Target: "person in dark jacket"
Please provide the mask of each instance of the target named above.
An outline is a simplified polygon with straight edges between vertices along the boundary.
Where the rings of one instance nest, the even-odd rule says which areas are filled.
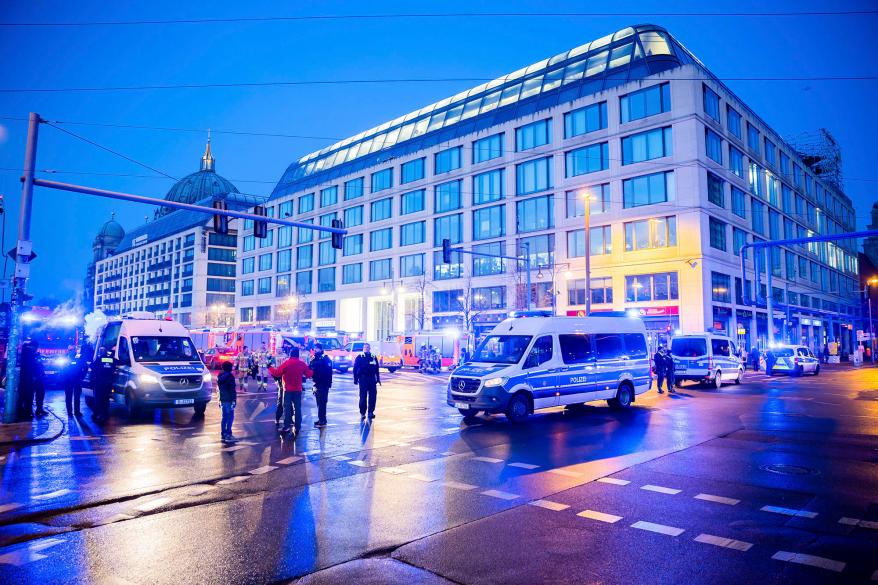
[[[91,364],[91,372],[90,379],[94,396],[94,400],[93,419],[97,422],[105,422],[109,417],[109,402],[112,391],[112,387],[115,375],[116,365],[112,348],[102,348]]]
[[[660,346],[656,351],[653,357],[653,365],[656,377],[656,387],[659,394],[664,393],[662,388],[665,379],[666,365],[664,357],[664,347]]]
[[[67,416],[81,416],[81,406],[82,380],[87,369],[88,357],[85,353],[86,349],[83,347],[78,351],[72,348],[68,354],[69,360],[63,371],[63,379],[65,395],[65,403]]]
[[[364,344],[364,352],[356,358],[353,367],[353,373],[354,383],[359,386],[359,410],[361,414],[361,420],[365,419],[367,414],[370,420],[376,417],[374,413],[377,396],[377,385],[381,385],[378,360],[375,356],[371,354],[371,348],[369,344]]]
[[[20,420],[29,420],[33,419],[33,404],[35,393],[35,383],[39,358],[36,349],[36,343],[29,339],[21,344],[19,356],[19,381],[18,412]]]
[[[665,365],[664,373],[668,394],[675,393],[675,364],[672,356],[669,350],[664,349],[663,354]]]
[[[232,433],[232,428],[234,417],[234,412],[236,405],[236,379],[233,373],[233,367],[231,362],[223,362],[222,366],[222,370],[217,379],[217,384],[219,391],[219,400],[222,413],[221,426],[221,440],[225,443],[232,443],[237,440]]]
[[[314,356],[311,361],[309,366],[313,373],[312,377],[314,385],[314,391],[318,409],[318,419],[313,425],[318,428],[327,426],[326,412],[329,390],[332,384],[333,368],[331,359],[325,355],[321,344],[314,345]]]
[[[760,367],[760,353],[757,347],[754,346],[751,350],[750,355],[751,365],[753,372],[758,372]]]

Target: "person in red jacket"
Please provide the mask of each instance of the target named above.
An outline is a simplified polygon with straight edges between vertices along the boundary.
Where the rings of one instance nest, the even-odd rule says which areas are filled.
[[[302,420],[301,406],[302,398],[302,385],[303,379],[313,377],[313,372],[304,362],[299,359],[299,351],[298,347],[293,347],[287,360],[277,368],[268,368],[272,376],[282,378],[284,391],[283,401],[284,413],[284,422],[283,433],[290,433],[293,422],[293,413],[295,416],[295,434],[299,433]]]

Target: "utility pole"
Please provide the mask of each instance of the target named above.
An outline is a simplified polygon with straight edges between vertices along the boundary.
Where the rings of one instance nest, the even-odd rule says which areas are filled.
[[[591,302],[590,271],[590,213],[591,201],[595,198],[589,194],[584,197],[585,232],[584,236],[585,272],[585,315],[590,316]]]

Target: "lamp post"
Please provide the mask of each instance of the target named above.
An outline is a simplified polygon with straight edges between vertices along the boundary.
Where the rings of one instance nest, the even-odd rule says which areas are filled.
[[[874,284],[878,284],[878,277],[874,276],[868,280],[866,288],[868,312],[869,318],[869,329],[870,335],[869,339],[870,355],[871,364],[875,365],[875,352],[874,337],[875,333],[873,320],[872,317],[871,292],[871,288]]]
[[[585,268],[585,315],[589,317],[591,306],[590,266],[590,212],[591,202],[595,200],[594,196],[587,192],[582,195],[584,206],[584,246]]]

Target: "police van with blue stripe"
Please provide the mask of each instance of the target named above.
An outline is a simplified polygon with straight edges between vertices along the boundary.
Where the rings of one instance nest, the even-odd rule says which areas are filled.
[[[639,318],[612,316],[592,316],[588,317],[527,317],[507,319],[496,326],[477,347],[468,361],[454,372],[447,386],[447,403],[458,410],[469,421],[483,412],[487,414],[504,413],[511,422],[521,422],[537,409],[578,404],[596,400],[607,400],[611,408],[622,409],[629,407],[638,395],[650,390],[651,374],[644,324]]]

